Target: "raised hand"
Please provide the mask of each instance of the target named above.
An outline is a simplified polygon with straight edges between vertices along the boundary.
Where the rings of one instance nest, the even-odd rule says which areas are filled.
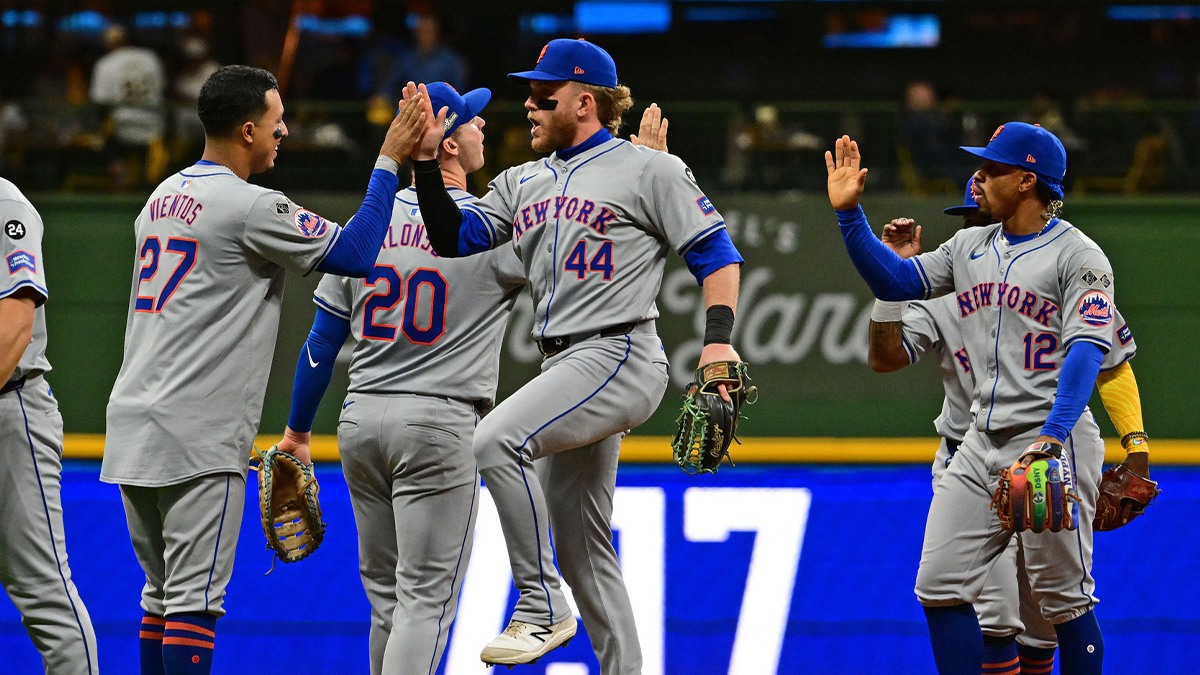
[[[855,209],[858,205],[859,199],[865,188],[867,169],[861,167],[861,158],[857,143],[846,134],[836,141],[834,152],[826,151],[825,156],[828,177],[827,186],[830,202],[835,209],[842,210]]]
[[[436,159],[438,155],[438,149],[442,142],[445,129],[445,122],[448,111],[448,107],[443,107],[438,111],[433,111],[431,101],[425,84],[415,84],[409,81],[403,91],[403,98],[407,100],[418,96],[425,114],[424,123],[424,133],[419,143],[412,152],[412,159],[417,160],[427,160]]]
[[[896,218],[884,226],[881,238],[882,242],[903,258],[909,258],[921,252],[921,242],[922,228],[909,218]]]
[[[668,120],[662,116],[662,112],[656,103],[652,103],[643,113],[638,134],[631,134],[630,139],[632,143],[668,153],[667,141]]]
[[[420,140],[425,130],[426,111],[422,109],[422,94],[417,93],[414,97],[402,100],[399,105],[400,110],[390,125],[381,148],[380,153],[400,163],[407,161]],[[427,101],[424,107],[428,108]]]

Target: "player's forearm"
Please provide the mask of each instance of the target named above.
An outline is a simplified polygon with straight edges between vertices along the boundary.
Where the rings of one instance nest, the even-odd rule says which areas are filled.
[[[905,303],[890,303],[877,300],[873,308],[869,328],[868,363],[875,372],[892,372],[910,365],[911,360],[903,344],[903,324],[901,319]]]
[[[317,409],[331,378],[337,354],[351,331],[349,322],[318,307],[312,328],[298,358],[294,379],[291,408],[287,427],[298,432],[310,432]]]
[[[740,265],[732,262],[710,273],[703,279],[702,288],[706,309],[719,305],[724,305],[736,311],[740,279]]]
[[[1070,347],[1063,361],[1058,381],[1055,400],[1046,422],[1041,431],[1041,435],[1049,437],[1060,443],[1064,443],[1075,425],[1087,404],[1096,381],[1104,355],[1103,350],[1093,342],[1079,341]]]
[[[1140,396],[1136,379],[1130,364],[1126,362],[1116,368],[1100,373],[1097,379],[1097,386],[1104,406],[1119,435],[1127,452],[1142,452],[1146,440]]]
[[[871,230],[862,207],[851,210],[835,210],[846,248],[853,264],[876,297],[882,300],[894,301],[919,299],[925,296],[926,290],[918,272],[914,261],[903,259],[879,240]]]
[[[28,298],[11,296],[0,299],[0,385],[11,378],[22,355],[31,342],[35,305],[34,301]]]
[[[380,156],[372,172],[366,195],[358,210],[350,219],[326,256],[317,267],[319,271],[353,277],[365,277],[372,270],[390,223],[398,182],[398,164],[388,157]]]
[[[447,191],[438,160],[417,160],[413,161],[414,185],[417,193],[418,203],[426,228],[427,235],[434,251],[441,257],[459,257],[459,235],[463,219],[463,214]]]

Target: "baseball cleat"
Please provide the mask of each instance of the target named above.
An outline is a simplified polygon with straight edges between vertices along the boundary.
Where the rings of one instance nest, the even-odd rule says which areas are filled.
[[[480,657],[485,664],[504,665],[530,664],[554,649],[567,643],[577,632],[577,622],[573,615],[563,621],[548,627],[512,619],[505,631],[491,641],[482,651]]]

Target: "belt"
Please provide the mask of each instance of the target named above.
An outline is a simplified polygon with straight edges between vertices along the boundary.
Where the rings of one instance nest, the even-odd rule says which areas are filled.
[[[7,382],[3,387],[0,387],[0,394],[3,394],[19,390],[25,385],[27,377],[21,377],[21,378]]]
[[[952,457],[959,449],[961,441],[955,441],[945,438],[945,440],[949,453]]]
[[[640,322],[630,322],[601,329],[597,331],[576,334],[566,336],[545,338],[536,341],[540,352],[547,358],[561,352],[574,344],[598,337],[611,337],[629,334]]]

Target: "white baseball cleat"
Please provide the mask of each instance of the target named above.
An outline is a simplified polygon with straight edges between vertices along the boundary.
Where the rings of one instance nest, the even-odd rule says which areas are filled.
[[[548,627],[512,619],[505,631],[491,641],[482,651],[480,657],[483,662],[496,665],[514,665],[531,663],[552,650],[567,643],[577,633],[577,620],[572,615],[563,621]]]

